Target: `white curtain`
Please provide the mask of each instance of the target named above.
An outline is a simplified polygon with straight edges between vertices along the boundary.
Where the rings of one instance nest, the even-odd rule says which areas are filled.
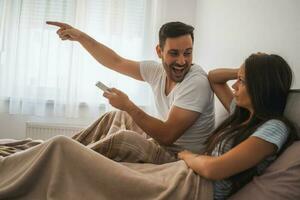
[[[93,85],[99,80],[111,87],[115,87],[127,93],[131,100],[148,112],[154,112],[153,99],[149,86],[144,83],[131,79],[105,68],[95,61],[77,42],[61,41],[56,34],[57,28],[46,25],[46,20],[66,22],[82,30],[111,48],[124,57],[135,60],[150,59],[155,59],[154,49],[157,31],[155,19],[151,18],[156,8],[156,1],[137,0],[34,0],[0,0],[0,89],[1,111],[13,114],[24,114],[40,116],[87,117],[92,117],[111,109],[106,99],[102,96],[102,92]]]

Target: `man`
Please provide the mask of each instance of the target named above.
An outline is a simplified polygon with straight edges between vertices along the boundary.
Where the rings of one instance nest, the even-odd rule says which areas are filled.
[[[204,142],[214,127],[214,112],[213,95],[206,74],[200,66],[192,64],[194,38],[193,33],[194,28],[186,24],[179,22],[170,22],[163,25],[159,32],[159,44],[156,48],[157,54],[162,61],[162,64],[152,61],[147,61],[137,62],[121,57],[109,48],[98,42],[86,34],[65,23],[55,22],[46,22],[50,25],[54,25],[59,27],[57,33],[62,40],[68,40],[77,41],[100,63],[108,68],[138,80],[145,81],[151,85],[154,95],[157,109],[160,115],[160,119],[151,116],[143,111],[131,101],[126,94],[114,88],[102,95],[109,100],[111,105],[128,113],[137,125],[148,135],[166,149],[176,153],[181,150],[186,149],[196,153],[202,153],[205,147]]]

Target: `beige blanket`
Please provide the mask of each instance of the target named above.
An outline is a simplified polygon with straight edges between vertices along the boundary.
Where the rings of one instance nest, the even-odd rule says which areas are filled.
[[[28,199],[32,200],[51,199],[163,199],[212,199],[212,183],[202,178],[189,169],[183,161],[177,161],[173,154],[160,146],[154,141],[146,138],[141,131],[124,112],[114,112],[103,116],[88,128],[77,134],[72,139],[61,136],[56,137],[44,142],[27,140],[23,141],[17,141],[0,145],[1,154],[0,159],[0,199]],[[117,160],[123,162],[116,162],[111,159]],[[157,164],[145,164],[149,162]]]

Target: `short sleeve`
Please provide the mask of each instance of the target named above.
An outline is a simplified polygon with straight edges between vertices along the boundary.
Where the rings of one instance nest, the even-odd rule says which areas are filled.
[[[143,61],[141,62],[140,63],[140,72],[143,79],[143,80],[151,85],[155,84],[156,81],[157,83],[157,78],[160,77],[159,74],[163,73],[163,69],[160,65],[160,63],[153,61]]]
[[[274,119],[273,119],[266,122],[257,129],[251,136],[254,136],[260,138],[277,146],[278,147],[277,152],[278,152],[286,141],[289,133],[289,131],[287,127],[282,121]]]
[[[195,74],[191,77],[183,81],[187,81],[186,82],[181,84],[176,92],[177,93],[174,100],[174,105],[181,108],[198,112],[203,113],[206,109],[212,105],[213,105],[213,93],[210,86],[206,76],[203,74]]]

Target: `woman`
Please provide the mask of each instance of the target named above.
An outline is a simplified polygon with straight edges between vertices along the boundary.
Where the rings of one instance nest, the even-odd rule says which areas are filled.
[[[214,199],[224,199],[235,192],[240,188],[251,180],[254,175],[258,175],[288,146],[296,139],[295,131],[292,125],[283,115],[283,114],[292,80],[292,72],[289,66],[284,59],[277,55],[271,55],[259,53],[249,56],[239,69],[218,69],[210,71],[208,77],[212,88],[219,99],[226,109],[231,114],[212,134],[207,142],[207,151],[206,155],[197,155],[187,151],[180,152],[178,156],[185,161],[187,165],[200,175],[209,179],[214,180]],[[227,86],[227,81],[236,79],[236,82],[232,85],[233,91]]]

